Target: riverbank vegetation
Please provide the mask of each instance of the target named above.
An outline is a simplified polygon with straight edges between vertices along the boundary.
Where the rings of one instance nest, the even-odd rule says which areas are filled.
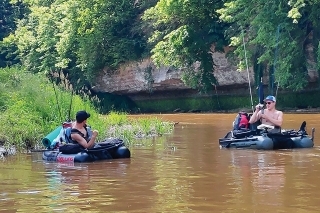
[[[320,0],[311,1],[281,0],[276,3],[272,0],[259,0],[254,2],[247,0],[229,0],[225,1],[215,0],[188,1],[150,0],[128,0],[124,1],[112,0],[100,0],[85,2],[81,0],[52,1],[33,1],[29,0],[17,1],[6,0],[1,3],[0,20],[7,20],[3,25],[3,31],[0,35],[3,39],[0,43],[0,65],[19,63],[26,67],[28,71],[37,72],[44,72],[62,70],[73,84],[80,78],[81,84],[91,85],[102,69],[108,73],[112,73],[122,64],[129,61],[138,61],[146,57],[151,57],[154,63],[159,66],[164,65],[171,66],[183,72],[182,79],[186,85],[203,91],[210,90],[218,83],[213,75],[214,65],[212,59],[212,53],[218,51],[223,52],[228,45],[228,56],[244,71],[247,67],[247,63],[254,68],[256,83],[260,81],[261,76],[269,76],[269,86],[279,85],[281,89],[302,90],[308,83],[307,69],[320,71],[320,48],[319,38],[320,26],[318,20]],[[245,53],[243,46],[245,42],[247,49]]]
[[[129,119],[125,113],[111,112],[106,115],[99,114],[97,109],[93,104],[93,99],[96,97],[82,96],[72,93],[72,85],[56,85],[51,82],[41,73],[35,74],[25,71],[21,68],[5,68],[0,70],[0,107],[0,145],[9,146],[13,145],[20,150],[35,148],[42,148],[41,139],[47,134],[68,119],[73,119],[75,114],[79,110],[87,110],[92,115],[87,121],[93,128],[99,130],[99,135],[98,139],[102,140],[108,137],[116,137],[124,139],[127,145],[134,145],[134,139],[143,137],[160,136],[173,131],[173,124],[169,122],[164,122],[157,118],[141,119]]]
[[[96,78],[112,74],[122,65],[129,62],[150,58],[156,66],[169,66],[182,72],[181,80],[189,87],[203,92],[214,91],[215,86],[219,86],[214,76],[215,65],[212,59],[212,52],[224,52],[232,62],[242,70],[253,68],[255,80],[252,84],[253,89],[264,77],[264,83],[268,82],[270,94],[283,91],[298,91],[298,95],[312,81],[319,81],[320,67],[320,26],[319,21],[320,1],[290,0],[282,0],[275,2],[271,0],[258,0],[254,2],[247,0],[203,0],[199,1],[161,0],[97,0],[93,1],[71,0],[59,1],[5,0],[0,3],[0,67],[20,65],[30,72],[37,73],[62,72],[73,86],[72,90],[81,91],[84,84],[88,89],[84,92],[91,97]],[[114,95],[102,94],[106,99],[102,100],[105,113],[111,110],[113,106],[132,111],[143,109],[147,112],[157,108],[155,112],[165,112],[189,105],[188,109],[219,110],[248,106],[247,97],[222,95],[216,98],[213,94],[212,98],[193,98],[159,101],[157,105],[148,100],[135,103],[119,97],[117,105],[109,102],[115,100]],[[320,106],[314,102],[314,95],[301,96],[302,103],[291,101],[292,94],[286,93],[283,103],[292,108]],[[146,68],[144,76],[151,86],[154,82],[151,70]],[[179,106],[174,103],[181,100],[185,101],[185,106]],[[312,74],[314,79],[308,79]]]

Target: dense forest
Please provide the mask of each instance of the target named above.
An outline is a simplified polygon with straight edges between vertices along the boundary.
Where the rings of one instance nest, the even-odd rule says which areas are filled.
[[[211,55],[213,51],[223,51],[223,47],[230,46],[233,51],[228,54],[242,69],[248,64],[254,67],[258,78],[267,70],[271,72],[273,79],[272,83],[277,83],[282,88],[293,90],[301,90],[308,84],[307,67],[314,66],[319,72],[320,68],[320,14],[320,0],[204,0],[43,0],[3,0],[0,4],[0,67],[21,65],[30,71],[36,73],[41,72],[46,73],[48,77],[52,77],[54,73],[61,73],[69,78],[75,88],[85,85],[90,86],[96,74],[106,67],[109,72],[116,70],[118,66],[127,61],[136,61],[150,56],[156,65],[166,65],[183,70],[182,80],[190,87],[201,90],[207,90],[217,84],[212,72],[214,67]],[[194,62],[201,62],[198,69],[193,68]],[[311,65],[308,61],[311,57],[316,63]],[[305,53],[312,46],[311,56]],[[245,43],[246,51],[242,48]]]

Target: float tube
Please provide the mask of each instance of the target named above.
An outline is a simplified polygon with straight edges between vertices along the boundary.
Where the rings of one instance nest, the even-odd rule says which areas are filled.
[[[130,150],[124,144],[123,140],[116,138],[110,138],[103,141],[95,144],[94,148],[89,149],[85,149],[78,144],[65,143],[66,139],[66,130],[72,126],[72,122],[65,122],[60,126],[58,127],[46,136],[42,141],[43,145],[48,149],[44,151],[43,150],[42,159],[46,161],[57,162],[90,162],[99,160],[103,160],[123,158],[130,158],[131,156]]]
[[[101,160],[117,159],[122,158],[130,158],[130,150],[125,146],[123,141],[119,139],[108,139],[103,142],[99,142],[94,148],[90,149],[83,149],[77,153],[73,154],[65,154],[57,150],[48,150],[44,151],[42,155],[42,159],[46,161],[57,162],[89,162]],[[78,146],[74,144],[68,146]]]
[[[233,130],[227,133],[225,137],[219,139],[219,144],[221,148],[242,148],[251,149],[268,150],[283,149],[306,148],[312,148],[314,145],[314,133],[316,129],[312,128],[311,138],[305,130],[306,126],[305,120],[298,131],[294,130],[286,130],[272,131],[274,128],[268,125],[259,125],[256,130],[244,129],[237,130]]]

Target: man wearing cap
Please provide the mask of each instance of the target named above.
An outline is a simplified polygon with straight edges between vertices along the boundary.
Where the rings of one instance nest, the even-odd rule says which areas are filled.
[[[82,146],[85,148],[91,148],[94,146],[96,138],[98,134],[98,132],[97,130],[93,130],[92,132],[92,136],[90,138],[86,124],[87,120],[90,116],[90,114],[88,112],[84,111],[78,111],[76,115],[76,121],[72,129],[71,130],[71,139],[76,142],[77,142]]]
[[[263,124],[281,127],[283,120],[283,115],[282,111],[276,110],[275,106],[276,104],[276,99],[274,96],[268,95],[264,100],[264,101],[266,105],[266,109],[261,109],[261,105],[259,103],[256,107],[256,108],[255,112],[252,115],[249,121],[250,124],[252,124],[260,120],[262,125]]]

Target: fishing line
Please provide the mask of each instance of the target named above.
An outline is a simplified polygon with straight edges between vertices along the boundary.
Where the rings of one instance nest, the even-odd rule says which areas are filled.
[[[73,89],[72,87],[71,98],[69,107],[68,116],[68,122],[71,122],[71,115],[70,117],[72,104],[74,90]]]
[[[52,79],[50,77],[51,82],[53,86],[54,91],[56,99],[58,109],[60,118],[61,121],[62,119],[62,115],[60,106],[58,100],[57,92],[55,86],[55,85]]]
[[[219,110],[221,110],[220,104],[218,96],[217,88],[216,85],[214,85],[216,94],[216,97],[218,105]]]
[[[243,45],[245,57],[246,66],[248,79],[249,87],[251,102],[252,111],[254,112],[253,101],[251,86],[250,76],[249,71],[247,57],[246,53],[246,49],[244,37],[243,30],[242,31]]]
[[[276,41],[276,45],[275,56],[273,68],[273,75],[275,76],[276,69],[276,65],[278,57],[279,51],[278,47],[280,32],[280,26],[279,24],[277,28]],[[280,75],[279,77],[279,81],[278,79],[277,85],[275,97],[277,97],[277,95],[279,87],[280,79]]]

